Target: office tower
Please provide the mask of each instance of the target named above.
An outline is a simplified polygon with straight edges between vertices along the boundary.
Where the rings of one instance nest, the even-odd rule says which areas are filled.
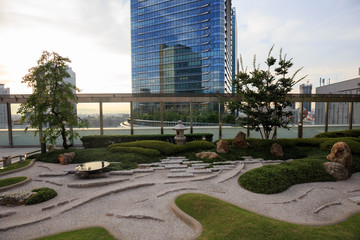
[[[302,84],[299,86],[300,90],[300,94],[311,94],[312,92],[312,84]],[[304,109],[305,109],[310,112],[311,112],[311,102],[304,102]]]
[[[232,67],[232,18],[235,14],[231,7],[231,0],[171,0],[167,1],[155,0],[131,0],[131,32],[132,66],[132,93],[218,93],[232,92],[232,85],[231,81],[233,76]]]
[[[316,88],[316,94],[347,94],[360,95],[360,77],[340,82],[319,87]],[[349,116],[349,103],[345,102],[330,102],[328,108],[328,124],[348,124]],[[325,124],[325,102],[317,102],[315,105],[315,124]],[[360,124],[360,102],[353,102],[353,124]]]
[[[237,41],[237,33],[236,14],[236,10],[234,6],[232,9],[232,80],[234,80],[239,70],[238,52]],[[232,93],[235,93],[235,89],[233,84],[232,87]]]
[[[7,120],[7,105],[5,104],[0,104],[0,129],[3,129],[8,127]],[[5,86],[4,84],[0,84],[0,95],[8,95],[10,94],[10,90],[9,88],[5,88]]]

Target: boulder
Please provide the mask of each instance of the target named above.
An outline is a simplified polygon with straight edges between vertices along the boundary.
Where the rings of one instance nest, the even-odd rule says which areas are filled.
[[[325,162],[323,165],[326,172],[327,172],[335,178],[337,179],[335,180],[344,180],[348,179],[348,172],[342,164],[335,162]]]
[[[246,140],[246,134],[241,131],[240,130],[233,140],[233,142],[232,143],[234,147],[238,147],[243,149],[247,149],[251,146]]]
[[[58,161],[59,159],[60,164],[64,165],[71,164],[75,156],[75,152],[72,152],[68,153],[60,154],[58,157]]]
[[[328,161],[339,163],[343,165],[347,171],[350,171],[352,164],[352,156],[351,151],[347,144],[344,142],[338,142],[334,144],[331,150],[331,153],[327,156],[327,160],[330,160]]]
[[[201,153],[197,153],[196,156],[201,158],[202,159],[206,158],[209,159],[214,159],[220,156],[217,153],[213,152],[199,152]]]
[[[229,151],[229,145],[227,141],[221,140],[218,142],[217,143],[217,152],[220,153],[228,153]]]
[[[33,192],[20,191],[18,192],[6,193],[0,194],[0,205],[3,206],[18,206],[24,204],[28,198],[37,193]]]
[[[270,151],[272,155],[279,157],[283,157],[284,153],[283,155],[283,150],[281,145],[276,143],[274,143],[271,147]]]

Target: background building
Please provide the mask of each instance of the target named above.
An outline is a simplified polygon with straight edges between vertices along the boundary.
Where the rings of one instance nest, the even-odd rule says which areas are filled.
[[[0,104],[0,129],[8,128],[7,117],[7,108],[6,104]],[[0,84],[0,95],[8,95],[10,94],[10,90],[9,88],[5,88],[5,86],[4,84]]]
[[[299,86],[300,94],[311,94],[312,92],[312,84],[302,84]],[[304,102],[304,109],[306,109],[306,110],[311,112],[312,108],[311,110],[311,102]]]
[[[235,7],[233,7],[231,17],[232,15],[232,52],[232,80],[234,80],[239,71],[238,50],[237,45],[238,38],[237,33],[236,15],[236,11]],[[232,93],[235,93],[235,89],[233,84],[232,87]]]
[[[132,93],[165,93],[194,92],[211,93],[218,92],[223,93],[224,91],[231,92],[232,68],[232,41],[231,0],[174,1],[145,1],[131,0],[131,32],[132,54]]]
[[[348,80],[323,86],[316,88],[316,94],[358,94],[360,97],[360,78],[355,78]],[[329,107],[328,111],[329,117],[329,124],[348,124],[349,116],[348,118],[349,108],[349,103],[338,103],[329,103]],[[325,103],[316,103],[315,110],[315,124],[325,124]],[[353,108],[353,124],[360,124],[360,103],[354,101]]]

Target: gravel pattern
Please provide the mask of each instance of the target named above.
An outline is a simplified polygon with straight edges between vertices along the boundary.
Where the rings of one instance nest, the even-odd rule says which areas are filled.
[[[26,170],[7,175],[5,177],[26,176],[33,178],[28,184],[11,189],[9,191],[31,190],[35,188],[50,187],[57,191],[58,196],[44,203],[29,206],[9,207],[0,206],[1,223],[0,228],[0,240],[34,239],[38,237],[90,226],[101,226],[106,228],[118,239],[174,240],[189,239],[194,235],[194,231],[173,214],[169,206],[170,201],[179,195],[189,192],[203,193],[231,203],[256,213],[285,221],[310,225],[326,224],[344,219],[355,212],[360,212],[360,206],[355,202],[348,199],[360,196],[359,187],[360,173],[353,174],[351,178],[345,181],[321,183],[312,183],[295,185],[283,193],[269,195],[252,193],[240,187],[237,182],[237,177],[244,172],[263,165],[257,158],[256,163],[252,163],[250,158],[245,164],[238,164],[233,168],[207,174],[194,175],[193,179],[171,178],[171,184],[164,184],[169,182],[170,169],[162,170],[156,170],[150,173],[136,173],[124,176],[108,174],[106,178],[94,179],[82,179],[73,174],[53,177],[39,177],[46,167],[47,171],[58,173],[76,166],[76,164],[67,166],[35,162],[34,166]],[[69,184],[87,186],[83,188],[68,188]],[[329,203],[329,205],[315,213],[313,212]],[[6,214],[10,212],[17,212],[13,214]]]

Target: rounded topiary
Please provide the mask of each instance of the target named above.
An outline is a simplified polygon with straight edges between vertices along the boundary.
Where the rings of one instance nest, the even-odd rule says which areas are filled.
[[[41,203],[49,200],[57,196],[57,192],[54,190],[53,189],[44,187],[44,188],[33,189],[32,192],[36,192],[36,194],[28,198],[25,203],[27,205],[29,205]]]
[[[128,147],[114,146],[116,147],[109,148],[109,150],[107,151],[114,152],[118,152],[135,153],[141,154],[143,155],[153,157],[157,157],[161,155],[161,152],[155,149],[149,149],[138,147]]]

